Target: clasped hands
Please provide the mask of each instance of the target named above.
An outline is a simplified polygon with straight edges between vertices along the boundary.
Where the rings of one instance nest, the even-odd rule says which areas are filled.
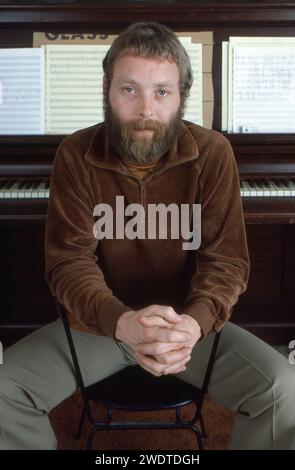
[[[117,339],[126,343],[133,349],[134,356],[141,367],[156,376],[178,373],[186,370],[186,365],[190,359],[192,349],[201,336],[201,329],[198,322],[192,317],[186,314],[178,315],[171,306],[152,305],[137,311],[129,311],[124,313],[118,320],[115,334]]]

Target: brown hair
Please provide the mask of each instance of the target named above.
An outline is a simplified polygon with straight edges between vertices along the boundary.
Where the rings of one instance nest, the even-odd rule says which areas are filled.
[[[130,53],[135,56],[142,56],[147,58],[152,57],[156,57],[174,61],[178,67],[180,79],[180,93],[183,98],[188,96],[193,80],[190,59],[185,49],[174,32],[164,25],[152,22],[143,23],[142,21],[131,25],[117,37],[108,51],[103,61],[103,68],[107,87],[109,87],[111,82],[114,64],[117,58],[122,55]]]

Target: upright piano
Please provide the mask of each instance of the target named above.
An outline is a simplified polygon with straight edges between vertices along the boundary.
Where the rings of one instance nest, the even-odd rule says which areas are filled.
[[[239,172],[251,263],[251,272],[247,292],[241,295],[233,314],[233,321],[252,331],[267,341],[286,344],[295,337],[295,134],[225,134],[233,146]],[[60,34],[80,33],[117,34],[134,21],[156,21],[164,23],[176,31],[214,31],[213,59],[214,111],[213,129],[221,130],[221,44],[231,36],[295,36],[295,5],[247,2],[232,3],[180,0],[158,2],[93,2],[58,5],[23,6],[19,5],[0,6],[0,48],[32,47],[33,31],[39,31]],[[44,279],[44,231],[52,165],[56,149],[64,136],[58,135],[24,136],[0,136],[0,244],[1,270],[0,299],[1,303],[0,330],[0,342],[8,344],[52,320],[56,317],[54,302]]]

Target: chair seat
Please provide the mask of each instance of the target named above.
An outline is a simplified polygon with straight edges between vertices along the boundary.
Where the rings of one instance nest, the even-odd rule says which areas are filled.
[[[201,392],[198,388],[186,383],[171,375],[156,377],[146,371],[139,366],[129,366],[116,373],[86,388],[88,395],[90,399],[107,407],[117,409],[122,409],[138,411],[150,411],[164,409],[168,409],[186,405],[196,400],[201,396]]]

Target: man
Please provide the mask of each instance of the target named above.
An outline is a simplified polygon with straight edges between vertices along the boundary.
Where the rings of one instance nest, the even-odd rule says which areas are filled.
[[[195,385],[200,385],[212,343],[212,331],[223,330],[209,391],[212,397],[238,413],[231,440],[231,449],[295,449],[294,372],[286,359],[254,336],[227,321],[240,293],[246,288],[249,265],[238,178],[235,161],[228,141],[219,133],[182,121],[184,107],[192,82],[191,68],[187,54],[172,31],[155,23],[133,24],[117,38],[104,60],[105,122],[68,136],[58,149],[53,170],[46,231],[46,277],[52,293],[65,307],[68,313],[86,384],[99,380],[130,364],[138,364],[154,375],[173,374]],[[59,320],[27,337],[7,351],[0,384],[1,446],[7,449],[55,449],[57,444],[47,416],[50,410],[75,391],[76,384],[70,364],[62,326]],[[184,245],[189,229],[179,234],[175,217],[183,207],[189,207],[189,225],[201,231],[201,245],[194,249]],[[155,236],[155,220],[149,217],[149,210],[160,204],[170,212],[171,224]],[[201,224],[194,225],[194,204],[201,204]],[[123,220],[119,212],[119,205],[123,206]]]

